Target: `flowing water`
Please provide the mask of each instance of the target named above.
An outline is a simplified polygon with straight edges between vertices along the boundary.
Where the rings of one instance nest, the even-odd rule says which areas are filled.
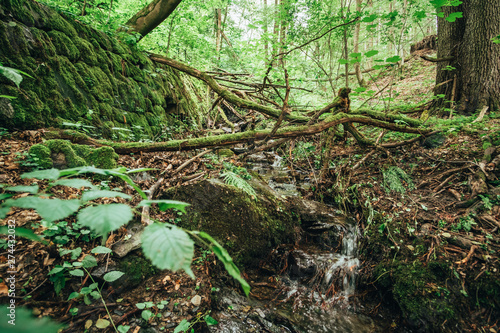
[[[226,290],[220,291],[219,308],[226,309],[218,313],[219,324],[212,332],[299,332],[318,333],[353,332],[360,333],[382,331],[370,317],[354,312],[355,308],[362,306],[354,303],[353,296],[356,291],[356,279],[360,263],[357,257],[357,239],[358,231],[356,225],[347,225],[343,231],[341,250],[337,252],[326,250],[322,244],[308,244],[290,248],[287,253],[287,270],[279,277],[281,289],[280,297],[273,302],[265,302],[247,299],[234,291]],[[250,166],[281,196],[300,196],[298,189],[305,184],[299,184],[289,174],[289,170],[281,166],[281,158],[263,155],[258,161],[253,161]],[[305,187],[308,181],[307,177]]]

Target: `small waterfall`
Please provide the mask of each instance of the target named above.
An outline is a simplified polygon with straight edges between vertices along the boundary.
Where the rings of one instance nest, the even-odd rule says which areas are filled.
[[[336,255],[336,260],[326,269],[323,282],[324,285],[327,289],[333,283],[335,283],[335,278],[338,277],[342,279],[342,284],[343,290],[335,295],[335,299],[342,299],[346,301],[355,293],[356,279],[359,268],[359,260],[357,257],[357,227],[354,225],[349,225],[346,229],[342,241],[342,246],[341,253]]]

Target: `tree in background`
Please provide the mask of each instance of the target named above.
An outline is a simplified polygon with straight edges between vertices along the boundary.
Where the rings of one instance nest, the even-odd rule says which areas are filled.
[[[500,0],[473,0],[451,1],[451,5],[444,5],[448,1],[440,0],[430,0],[438,10],[438,39],[437,60],[436,95],[442,97],[434,102],[435,107],[447,106],[447,102],[457,103],[459,112],[466,114],[471,114],[486,107],[492,109],[500,107],[500,44],[495,43],[495,38],[500,32]]]

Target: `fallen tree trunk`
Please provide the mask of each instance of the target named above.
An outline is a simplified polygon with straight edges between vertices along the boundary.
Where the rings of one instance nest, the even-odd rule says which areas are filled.
[[[96,140],[78,132],[67,130],[48,132],[45,137],[53,139],[58,138],[70,140],[74,143],[95,145],[96,146],[110,146],[119,154],[125,154],[143,152],[166,151],[179,151],[190,150],[208,147],[225,146],[265,139],[271,132],[271,130],[259,130],[205,137],[154,143],[132,142],[125,143],[113,142],[102,140]],[[400,132],[422,134],[428,134],[430,130],[405,126],[377,119],[362,115],[354,114],[337,113],[327,117],[322,121],[313,125],[307,125],[289,126],[278,129],[272,137],[276,139],[281,138],[290,138],[313,135],[340,124],[349,123],[361,123]]]

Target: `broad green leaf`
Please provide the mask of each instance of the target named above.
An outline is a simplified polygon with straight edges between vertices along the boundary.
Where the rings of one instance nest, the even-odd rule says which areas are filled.
[[[363,87],[359,87],[355,89],[355,92],[359,93],[363,92],[367,90],[367,88]]]
[[[120,168],[112,170],[107,170],[105,171],[109,174],[120,178],[134,188],[139,194],[143,199],[147,199],[147,195],[136,185],[130,177],[125,174],[126,170],[125,168]]]
[[[461,12],[455,12],[453,13],[452,13],[445,19],[449,22],[454,22],[458,19],[456,18],[461,18],[463,17],[463,13]]]
[[[119,271],[111,271],[113,272],[109,272],[104,275],[103,279],[108,282],[112,282],[117,280],[124,275],[124,273]]]
[[[190,267],[194,252],[194,243],[187,233],[181,229],[174,226],[170,227],[156,223],[146,227],[141,238],[142,242],[142,248],[145,254],[152,262],[156,266],[161,269],[168,269],[174,271],[182,269],[191,277],[194,278],[194,275]]]
[[[81,210],[78,214],[78,221],[81,225],[86,226],[95,231],[98,235],[102,236],[106,235],[110,232],[116,230],[131,221],[133,217],[132,209],[128,205],[122,204],[108,204],[106,205],[91,206]]]
[[[35,234],[32,230],[24,228],[15,228],[15,235],[18,237],[22,237],[31,240],[36,241],[45,242],[41,236]],[[0,226],[0,234],[9,234],[9,230],[8,226]]]
[[[143,312],[142,310],[141,316],[145,321],[149,321],[149,320],[153,315],[152,311],[150,310],[144,310]]]
[[[84,187],[95,188],[95,187],[90,181],[83,179],[61,179],[52,184],[55,185],[59,185],[76,188],[78,189]]]
[[[185,208],[191,204],[189,204],[184,202],[171,200],[142,200],[138,205],[138,207],[147,206],[151,206],[151,204],[156,203],[159,205],[160,210],[164,211],[168,209],[173,208],[181,211],[185,213],[186,213]]]
[[[49,271],[48,275],[51,275],[56,274],[65,270],[65,268],[59,265],[57,265],[50,271]]]
[[[218,321],[213,318],[209,315],[206,315],[204,318],[205,321],[208,326],[218,325]]]
[[[112,251],[112,250],[106,247],[102,246],[98,246],[90,251],[92,252],[90,253],[99,254],[104,254],[111,253]]]
[[[79,277],[83,277],[84,275],[84,271],[80,269],[75,269],[70,271],[69,270],[70,275],[76,276]]]
[[[80,296],[80,293],[78,292],[72,292],[68,297],[67,301],[68,301],[72,299],[76,298]]]
[[[1,74],[9,79],[15,83],[18,88],[19,88],[20,84],[21,83],[23,79],[22,75],[20,75],[19,70],[14,69],[9,67],[0,66],[0,74]]]
[[[214,239],[208,234],[204,232],[195,232],[200,236],[206,239],[211,243],[210,248],[223,263],[227,272],[241,284],[243,290],[248,297],[250,291],[250,287],[246,280],[243,279],[239,270],[233,261],[231,257],[227,251]]]
[[[57,333],[64,326],[51,320],[47,316],[40,319],[35,318],[31,315],[31,311],[16,305],[15,314],[15,325],[9,324],[10,316],[9,317],[10,311],[7,304],[2,304],[0,307],[0,324],[0,332],[17,333],[25,333],[29,332],[44,333]]]
[[[389,58],[388,59],[387,57],[386,62],[396,63],[400,61],[401,59],[401,57],[399,56],[394,56]]]
[[[20,178],[32,178],[39,179],[44,180],[42,179],[54,180],[58,179],[60,176],[60,171],[57,169],[48,169],[44,170],[39,170],[27,173],[22,174]]]
[[[5,193],[1,193],[0,196],[0,201],[3,200],[7,199],[13,196],[12,194]]]
[[[28,186],[24,186],[20,185],[18,186],[8,187],[4,190],[15,192],[21,192],[25,193],[27,192],[32,194],[36,194],[37,193],[39,188],[38,185]]]
[[[380,52],[377,50],[371,50],[365,53],[366,58],[367,57],[371,57],[378,54]]]
[[[95,257],[91,255],[86,255],[82,261],[82,267],[85,268],[89,268],[97,266],[97,261]]]
[[[143,310],[141,309],[145,309],[146,306],[145,303],[137,303],[136,306],[137,308]]]
[[[178,333],[187,331],[188,330],[190,326],[190,322],[185,319],[183,319],[176,328],[175,327],[174,333]]]
[[[60,177],[69,176],[80,174],[91,173],[105,175],[107,175],[106,170],[93,167],[94,166],[81,166],[83,167],[78,167],[62,170],[60,172]]]
[[[353,53],[349,54],[349,57],[354,58],[362,57],[360,56],[363,54],[359,53]]]
[[[341,64],[347,64],[348,62],[348,60],[344,59],[340,59],[337,61]]]
[[[83,201],[89,201],[94,200],[98,198],[104,198],[102,197],[111,198],[119,197],[122,198],[129,199],[133,198],[129,195],[121,192],[106,190],[95,190],[91,191],[87,191],[83,193],[82,198]]]
[[[4,203],[7,206],[14,207],[35,209],[40,216],[45,220],[49,222],[53,222],[67,217],[76,212],[80,207],[80,200],[75,199],[71,200],[63,200],[55,198],[53,199],[45,199],[32,196],[15,199],[10,199]]]
[[[125,325],[121,325],[117,327],[118,332],[121,333],[126,333],[130,330],[131,326]]]

